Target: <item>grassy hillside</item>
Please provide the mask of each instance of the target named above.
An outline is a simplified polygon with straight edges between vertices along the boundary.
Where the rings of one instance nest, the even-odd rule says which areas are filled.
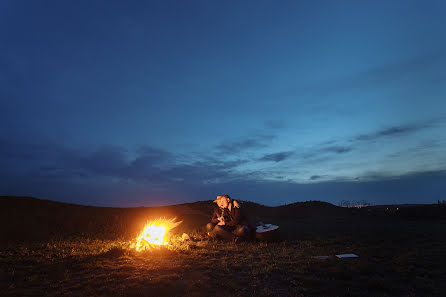
[[[278,207],[268,207],[245,201],[244,206],[254,222],[261,221],[280,225],[283,241],[275,243],[246,242],[239,244],[212,241],[183,242],[180,235],[184,232],[197,236],[209,219],[214,205],[211,201],[205,201],[165,207],[117,208],[90,207],[22,197],[0,197],[0,265],[0,296],[7,296],[201,296],[446,296],[446,236],[446,207],[439,205],[411,206],[407,208],[377,207],[362,209],[341,208],[324,202],[301,202]],[[184,222],[173,233],[169,247],[140,253],[131,248],[130,241],[136,237],[147,220],[159,217],[176,217]],[[341,253],[356,253],[360,258],[340,260],[333,255]],[[313,259],[319,255],[328,255],[328,260]]]
[[[70,238],[76,236],[100,239],[121,239],[126,240],[136,237],[147,220],[163,217],[169,218],[176,217],[183,222],[173,233],[194,232],[203,231],[203,227],[210,219],[215,204],[210,201],[204,201],[161,207],[115,208],[84,206],[26,197],[0,197],[0,230],[2,234],[1,241],[29,241]],[[427,205],[406,207],[398,210],[387,207],[376,207],[360,209],[338,207],[325,202],[315,201],[307,201],[276,207],[270,207],[251,202],[244,202],[243,206],[249,215],[252,223],[260,222],[278,224],[281,228],[282,238],[290,240],[333,237],[337,235],[348,236],[366,236],[379,233],[381,237],[393,237],[396,228],[400,233],[410,229],[411,235],[425,235],[425,229],[435,228],[435,224],[431,227],[432,220],[441,220],[446,219],[446,205]],[[416,225],[418,228],[408,228],[409,225]],[[421,234],[412,234],[418,230]]]
[[[212,209],[211,202],[194,203],[162,207],[116,208],[85,206],[38,199],[27,197],[0,197],[0,230],[3,235],[1,241],[15,240],[24,241],[47,240],[53,238],[66,238],[77,236],[101,239],[128,239],[136,237],[147,220],[162,217],[176,217],[183,222],[177,230],[179,232],[186,230],[191,230],[206,223],[209,219],[209,213]]]

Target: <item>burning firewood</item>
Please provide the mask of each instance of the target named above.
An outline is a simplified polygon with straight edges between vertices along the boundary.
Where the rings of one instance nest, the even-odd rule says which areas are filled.
[[[143,230],[139,236],[136,241],[131,247],[136,249],[136,251],[141,251],[149,249],[153,247],[162,246],[168,245],[167,234],[168,236],[169,231],[178,226],[183,221],[175,222],[176,218],[171,219],[159,219],[147,222]]]

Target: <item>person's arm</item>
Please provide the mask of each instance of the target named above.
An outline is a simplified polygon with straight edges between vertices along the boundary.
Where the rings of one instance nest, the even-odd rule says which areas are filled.
[[[219,221],[218,217],[219,219],[218,209],[216,208],[214,208],[214,212],[211,220],[212,223],[217,224]]]
[[[240,222],[241,216],[241,212],[240,208],[233,208],[232,212],[231,210],[232,215],[231,216],[231,220],[226,222],[225,221],[225,225],[230,226],[234,226],[239,224]]]

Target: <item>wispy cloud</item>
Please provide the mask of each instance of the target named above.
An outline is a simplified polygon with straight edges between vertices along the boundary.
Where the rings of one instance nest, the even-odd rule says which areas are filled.
[[[339,91],[352,90],[361,90],[392,85],[396,83],[403,82],[407,83],[407,80],[421,80],[433,83],[445,78],[443,67],[439,66],[446,62],[446,55],[444,49],[440,49],[428,53],[405,60],[393,63],[383,64],[383,65],[367,69],[363,71],[333,80],[327,81],[322,81],[316,84],[303,87],[294,90],[294,92],[302,93],[329,93]]]
[[[335,155],[344,154],[349,152],[352,151],[352,147],[346,146],[334,146],[332,145],[328,146],[322,145],[318,147],[316,147],[302,154],[302,157],[305,159],[320,158],[325,157],[329,155]]]
[[[270,145],[270,143],[275,137],[274,135],[264,134],[259,134],[261,135],[250,136],[244,139],[237,140],[233,141],[227,141],[220,144],[216,149],[221,154],[235,154],[245,150],[254,149],[264,148]]]
[[[359,87],[363,87],[373,85],[386,85],[400,79],[404,79],[408,76],[417,77],[426,80],[435,77],[441,73],[441,71],[438,63],[441,61],[445,61],[446,55],[444,49],[433,51],[407,60],[395,63],[391,63],[376,67],[363,72],[357,75],[352,84]]]
[[[422,122],[405,124],[403,125],[393,126],[378,130],[370,133],[358,135],[354,140],[362,141],[375,140],[380,138],[384,138],[397,137],[412,134],[420,131],[426,129],[433,127],[434,123],[438,122],[438,119]]]
[[[126,156],[127,151],[123,148],[111,146],[107,146],[100,149],[99,150],[89,154],[85,157],[79,156],[75,157],[79,159],[79,164],[80,168],[90,173],[101,175],[110,176],[114,176],[119,174],[123,170],[127,167]]]
[[[9,160],[18,166],[24,166],[21,174],[11,174],[6,168],[0,169],[0,189],[3,194],[24,193],[20,191],[26,184],[29,191],[44,198],[69,197],[82,194],[89,203],[100,203],[110,205],[112,196],[121,206],[131,202],[122,200],[125,193],[133,193],[130,197],[142,197],[140,201],[150,201],[151,197],[160,201],[181,202],[184,197],[191,201],[208,198],[223,191],[233,193],[238,198],[271,204],[277,203],[269,198],[279,196],[286,201],[294,202],[297,197],[316,197],[321,200],[333,201],[346,195],[361,194],[363,199],[371,199],[375,197],[386,197],[382,200],[392,199],[388,193],[400,192],[403,202],[408,202],[407,194],[417,193],[434,197],[437,193],[416,190],[422,185],[443,185],[445,172],[440,170],[429,174],[416,172],[403,176],[392,176],[385,172],[375,171],[368,171],[358,176],[358,180],[335,180],[327,181],[326,175],[313,174],[308,179],[310,184],[300,184],[290,180],[279,169],[273,180],[264,177],[271,177],[271,172],[238,172],[233,170],[239,166],[245,164],[248,160],[236,160],[224,161],[218,158],[208,157],[201,160],[192,160],[187,164],[179,163],[175,155],[167,151],[149,146],[135,150],[134,155],[124,148],[114,146],[104,147],[97,151],[91,152],[70,149],[52,144],[37,146],[32,151],[27,148],[28,154],[12,154],[8,148],[2,147],[1,161]],[[334,155],[345,154],[344,149],[331,145],[319,147],[319,150]],[[268,157],[274,162],[284,156],[294,156],[295,152],[279,152]],[[31,164],[29,157],[39,157],[39,161]],[[163,197],[163,193],[172,200],[165,200],[155,197]],[[10,144],[9,148],[19,149],[19,145]],[[6,140],[1,144],[9,144]],[[67,160],[60,164],[59,160]]]
[[[321,149],[321,151],[330,152],[339,154],[343,154],[351,151],[352,149],[351,147],[343,146],[331,146]]]
[[[279,130],[285,127],[285,122],[282,120],[270,120],[266,122],[265,123],[266,127],[271,128],[269,129]]]
[[[233,169],[249,161],[242,159],[224,160],[209,156],[203,156],[195,159],[191,158],[184,162],[184,157],[180,158],[168,151],[147,145],[138,147],[133,151],[117,146],[105,146],[93,152],[69,149],[60,145],[52,144],[29,145],[2,140],[0,160],[3,164],[7,164],[15,170],[24,179],[55,180],[63,180],[78,179],[93,180],[99,178],[108,178],[131,181],[148,185],[167,185],[179,184],[198,185],[210,180],[222,182],[239,178],[239,174],[235,173]],[[4,168],[0,175],[8,175]]]
[[[317,180],[323,177],[319,175],[314,175],[310,177],[310,180]]]
[[[291,151],[284,151],[286,152],[281,152],[269,154],[267,154],[260,158],[259,161],[266,161],[279,162],[284,160],[290,157],[295,153]]]

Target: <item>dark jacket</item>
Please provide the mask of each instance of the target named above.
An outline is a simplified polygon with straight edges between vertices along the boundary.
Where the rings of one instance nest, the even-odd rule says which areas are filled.
[[[215,224],[219,223],[218,217],[224,216],[225,220],[225,225],[228,226],[245,225],[251,228],[247,215],[237,202],[230,201],[230,207],[223,209],[219,208],[218,206],[214,208],[214,211],[211,222]]]

